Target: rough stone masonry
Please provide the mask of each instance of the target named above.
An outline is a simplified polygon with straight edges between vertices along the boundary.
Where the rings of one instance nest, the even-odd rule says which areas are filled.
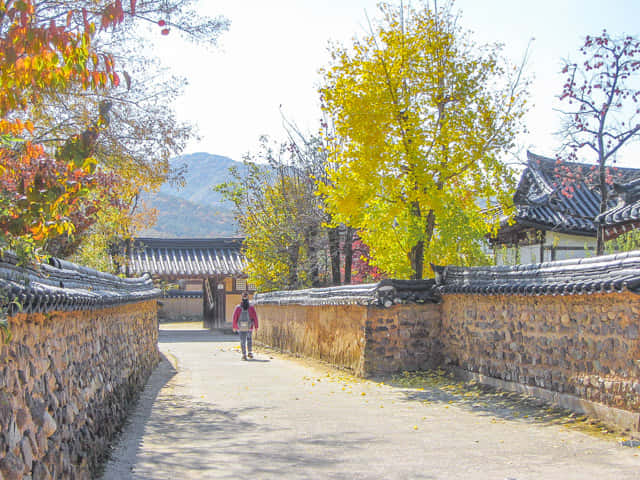
[[[9,480],[29,478],[33,480],[67,478],[90,479],[106,453],[107,446],[123,423],[127,410],[158,361],[156,300],[89,311],[19,314],[10,318],[11,342],[0,345],[0,475],[0,479]]]

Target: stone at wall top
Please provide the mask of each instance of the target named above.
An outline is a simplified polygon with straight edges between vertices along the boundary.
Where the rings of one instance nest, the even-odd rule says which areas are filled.
[[[350,285],[289,291],[280,291],[256,294],[254,301],[255,305],[268,304],[284,305],[288,304],[309,305],[342,305],[353,304],[386,307],[401,303],[436,303],[438,299],[434,294],[434,280],[382,280],[381,282],[368,284]]]

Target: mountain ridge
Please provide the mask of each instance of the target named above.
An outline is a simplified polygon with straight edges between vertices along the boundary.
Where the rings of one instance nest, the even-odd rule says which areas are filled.
[[[229,170],[232,166],[243,170],[244,165],[227,157],[203,152],[197,152],[176,157],[170,160],[171,168],[177,171],[183,170],[184,185],[180,186],[164,183],[157,193],[144,194],[143,199],[147,206],[157,210],[157,223],[140,232],[138,236],[148,236],[174,238],[210,238],[230,236],[239,236],[234,216],[232,203],[223,199],[222,195],[212,190],[214,186],[232,180]]]

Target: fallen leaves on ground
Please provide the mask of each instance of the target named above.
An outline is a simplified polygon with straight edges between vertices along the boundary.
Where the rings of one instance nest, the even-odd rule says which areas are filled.
[[[500,390],[472,381],[465,381],[456,377],[454,373],[440,369],[418,372],[407,372],[391,377],[387,384],[405,388],[405,394],[408,400],[418,400],[425,404],[441,404],[446,408],[455,406],[492,416],[491,422],[517,421],[549,425],[557,425],[569,429],[576,430],[595,436],[616,440],[626,446],[624,432],[612,428],[595,419],[564,409],[547,404],[536,398],[519,393]]]
[[[406,400],[419,401],[422,406],[442,405],[446,410],[451,406],[462,408],[493,417],[491,423],[503,423],[509,421],[561,426],[565,428],[616,441],[625,446],[636,446],[636,443],[625,442],[625,433],[611,428],[595,419],[547,404],[536,398],[513,392],[503,391],[472,381],[467,382],[459,379],[450,371],[440,368],[428,371],[416,372],[406,372],[390,377],[380,377],[374,380],[357,377],[347,372],[333,368],[322,376],[325,381],[341,385],[343,391],[351,393],[354,385],[366,387],[404,388]],[[308,363],[324,368],[321,362],[278,351],[278,355]],[[320,382],[319,376],[307,376],[302,379],[308,382]],[[270,353],[275,350],[261,346]],[[397,402],[391,401],[392,406]],[[380,408],[385,408],[381,403]]]

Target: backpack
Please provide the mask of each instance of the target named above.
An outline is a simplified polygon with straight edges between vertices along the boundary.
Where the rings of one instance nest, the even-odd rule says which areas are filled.
[[[250,327],[253,322],[251,320],[248,309],[246,310],[242,309],[238,319],[238,330],[243,331],[249,331]]]

